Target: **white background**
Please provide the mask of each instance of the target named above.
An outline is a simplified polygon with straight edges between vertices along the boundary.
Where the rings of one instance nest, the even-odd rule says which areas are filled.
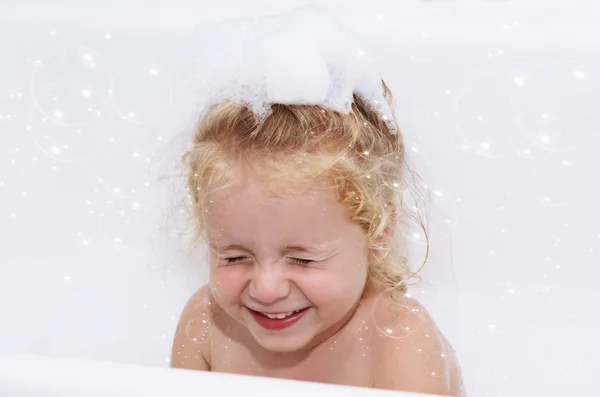
[[[425,303],[458,352],[470,396],[571,395],[578,391],[592,391],[600,351],[598,314],[600,263],[600,161],[597,155],[600,145],[600,52],[598,48],[600,6],[591,1],[464,1],[330,1],[310,1],[325,6],[367,39],[379,57],[385,76],[397,99],[399,120],[419,173],[428,181],[433,198],[431,228],[432,254],[414,295]],[[97,359],[166,367],[176,320],[186,299],[204,280],[202,255],[187,256],[183,245],[174,241],[171,232],[181,226],[174,218],[167,219],[178,183],[158,178],[176,173],[175,163],[197,113],[189,79],[193,71],[194,25],[231,16],[259,15],[288,11],[304,1],[18,1],[1,1],[0,11],[0,352]],[[419,253],[418,234],[413,244]]]

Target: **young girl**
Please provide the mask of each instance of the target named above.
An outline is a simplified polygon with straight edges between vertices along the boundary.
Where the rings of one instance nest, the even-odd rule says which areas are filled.
[[[174,338],[171,362],[173,367],[447,395],[463,395],[461,375],[454,352],[423,307],[405,294],[407,282],[412,275],[396,244],[398,217],[403,214],[401,197],[406,174],[403,139],[394,122],[373,107],[360,95],[353,93],[347,113],[317,104],[271,103],[267,114],[259,118],[249,105],[226,99],[209,107],[197,127],[192,148],[184,155],[196,237],[209,248],[210,280],[192,296],[182,312]],[[391,104],[391,93],[379,79],[382,96]]]

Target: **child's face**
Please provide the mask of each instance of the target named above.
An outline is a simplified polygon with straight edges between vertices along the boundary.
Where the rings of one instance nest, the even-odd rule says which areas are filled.
[[[275,198],[250,181],[220,192],[209,198],[212,202],[206,218],[211,255],[211,287],[216,300],[225,312],[246,327],[258,344],[270,351],[283,352],[297,351],[318,344],[341,328],[352,313],[361,296],[367,280],[367,258],[365,234],[360,227],[350,221],[346,209],[336,201],[332,190],[316,190],[284,198]],[[298,311],[303,310],[282,319],[270,319],[259,313],[280,314]]]

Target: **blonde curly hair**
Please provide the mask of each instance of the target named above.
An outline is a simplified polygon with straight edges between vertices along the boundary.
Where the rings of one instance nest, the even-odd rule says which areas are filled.
[[[392,288],[396,292],[405,292],[408,279],[418,278],[418,271],[411,271],[406,257],[400,252],[404,245],[398,241],[397,224],[398,218],[409,218],[417,222],[424,232],[427,244],[426,262],[429,244],[426,225],[420,216],[405,203],[405,194],[417,177],[406,162],[404,142],[399,129],[391,130],[388,124],[397,120],[387,120],[369,106],[363,98],[354,94],[350,113],[346,114],[315,105],[272,104],[270,113],[262,120],[258,120],[248,106],[228,101],[208,107],[202,116],[194,132],[193,145],[183,156],[194,242],[205,238],[204,214],[207,209],[207,197],[212,191],[226,187],[240,177],[240,170],[259,178],[265,188],[274,194],[297,192],[315,181],[325,181],[337,190],[339,203],[347,207],[352,221],[361,226],[366,235],[369,263],[368,281],[379,290]],[[382,81],[382,89],[391,109],[394,109],[392,95],[386,84]]]

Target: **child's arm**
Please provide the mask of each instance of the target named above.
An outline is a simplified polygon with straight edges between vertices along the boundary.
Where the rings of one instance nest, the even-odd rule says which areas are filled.
[[[203,287],[189,299],[181,314],[173,342],[170,364],[172,368],[176,368],[193,369],[206,371],[210,371],[210,367],[207,360],[210,344],[210,334],[206,340],[193,340],[195,335],[202,334],[204,330],[196,330],[193,328],[203,324],[194,320],[200,317],[205,318],[209,308],[206,287]]]
[[[421,319],[418,328],[401,339],[386,338],[383,356],[379,363],[374,381],[376,388],[465,397],[463,387],[461,371],[453,349],[441,333],[431,318],[423,307],[415,301],[410,300],[409,306],[419,310]]]

